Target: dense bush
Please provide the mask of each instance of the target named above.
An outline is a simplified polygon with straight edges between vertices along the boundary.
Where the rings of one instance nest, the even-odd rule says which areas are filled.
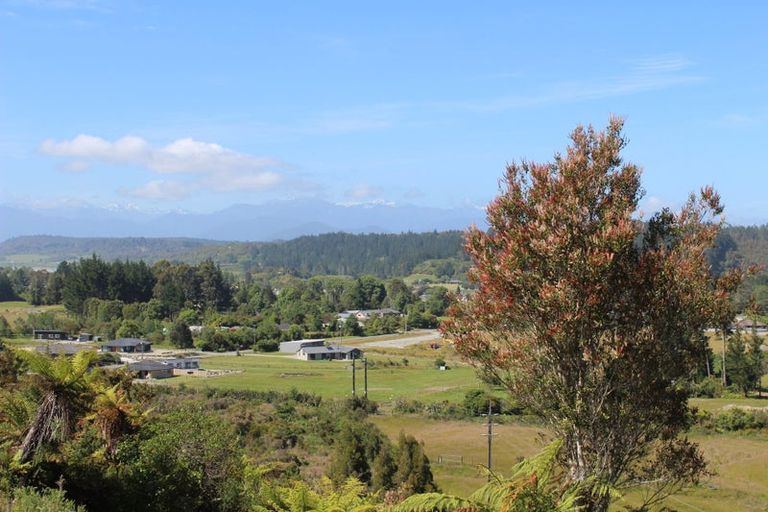
[[[0,510],[7,512],[85,512],[85,508],[77,505],[72,501],[66,498],[65,493],[58,489],[47,489],[37,490],[33,488],[23,487],[15,490],[10,497],[0,496],[0,500],[9,504],[7,508],[0,504]]]
[[[714,377],[711,377],[703,379],[698,382],[692,383],[689,389],[690,395],[691,397],[712,398],[718,398],[723,395],[724,389],[720,380]]]
[[[734,408],[723,412],[715,413],[701,412],[697,419],[698,425],[707,430],[719,432],[728,431],[759,430],[768,430],[768,410],[763,410],[739,408]]]

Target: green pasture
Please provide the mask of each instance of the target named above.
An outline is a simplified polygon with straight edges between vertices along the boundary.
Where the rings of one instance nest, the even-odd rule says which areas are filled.
[[[212,356],[201,359],[201,365],[207,369],[236,370],[242,373],[213,377],[177,377],[163,382],[172,385],[183,384],[190,387],[247,390],[273,390],[286,391],[294,388],[300,391],[311,392],[327,398],[337,398],[350,396],[352,387],[352,366],[350,361],[301,361],[290,355],[246,354],[241,356]],[[461,401],[468,390],[481,385],[471,367],[463,365],[444,371],[434,369],[434,360],[410,358],[406,367],[401,358],[378,355],[373,355],[368,358],[373,364],[368,373],[369,399],[380,402],[387,402],[400,397],[432,402],[444,400]],[[363,389],[363,369],[361,361],[357,361],[357,392],[362,395]]]
[[[411,435],[424,442],[425,450],[432,464],[431,468],[437,483],[443,492],[466,496],[486,482],[486,476],[481,471],[479,466],[487,464],[487,437],[483,435],[488,431],[486,425],[480,421],[448,421],[432,420],[414,416],[376,416],[371,419],[382,431],[395,441],[401,431]],[[551,438],[544,430],[536,427],[511,424],[502,424],[494,427],[492,469],[501,475],[524,457],[535,454],[545,446]]]
[[[740,511],[764,511],[768,500],[768,435],[719,434],[690,436],[699,443],[713,474],[699,485],[671,498],[667,505],[680,512],[691,511],[723,512]],[[487,479],[477,466],[486,464],[487,446],[486,427],[482,422],[458,421],[436,421],[413,416],[378,416],[373,418],[374,423],[395,441],[401,430],[424,442],[426,452],[432,462],[432,470],[437,483],[443,492],[465,496],[484,484]],[[550,438],[545,430],[531,426],[502,424],[495,427],[492,468],[502,475],[523,457],[530,456],[544,447]],[[627,503],[634,503],[631,493],[627,498]],[[613,509],[623,510],[621,501]],[[463,457],[463,464],[457,463]]]
[[[52,312],[64,315],[66,311],[63,305],[34,306],[24,301],[5,301],[0,303],[0,316],[5,317],[8,322],[12,324],[16,320],[19,318],[26,318],[29,314],[33,313]]]
[[[768,408],[768,394],[764,393],[765,398],[748,398],[733,396],[734,397],[712,398],[694,398],[690,399],[690,405],[704,411],[715,413],[726,409],[730,406],[763,407]]]

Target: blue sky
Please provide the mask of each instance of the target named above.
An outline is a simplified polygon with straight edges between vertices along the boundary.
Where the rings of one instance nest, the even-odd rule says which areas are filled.
[[[0,203],[39,207],[81,203],[151,210],[213,211],[237,203],[260,203],[283,198],[316,197],[339,203],[410,203],[442,207],[483,206],[496,194],[505,163],[520,158],[543,161],[566,146],[568,133],[577,123],[604,125],[611,112],[626,117],[627,159],[644,167],[645,210],[679,203],[693,190],[711,183],[722,193],[731,223],[768,222],[768,172],[764,156],[768,138],[768,3],[753,1],[725,5],[712,2],[473,2],[156,2],[120,0],[0,1]]]

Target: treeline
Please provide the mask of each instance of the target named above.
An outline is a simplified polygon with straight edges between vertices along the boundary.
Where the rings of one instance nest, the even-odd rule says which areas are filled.
[[[279,341],[308,337],[389,334],[406,328],[429,328],[438,326],[438,317],[445,313],[451,299],[446,287],[419,285],[411,288],[400,278],[382,279],[367,274],[359,277],[321,276],[304,279],[275,272],[235,281],[210,260],[194,265],[161,261],[150,267],[143,262],[106,262],[95,256],[71,263],[63,262],[55,272],[20,269],[0,271],[12,295],[23,297],[34,304],[64,304],[70,315],[65,317],[49,312],[31,314],[11,326],[0,319],[0,335],[29,335],[33,329],[61,329],[74,334],[78,329],[107,337],[144,337],[154,342],[169,341],[179,347],[196,346],[204,350],[232,350],[251,347],[264,351],[276,350]],[[343,310],[393,308],[403,314],[376,316],[362,323],[353,317],[341,322],[336,314]],[[193,338],[190,326],[203,326],[195,331]]]
[[[226,279],[220,268],[210,260],[194,265],[161,261],[151,267],[142,261],[118,261],[108,262],[94,255],[75,262],[62,262],[55,272],[25,268],[0,269],[0,294],[24,299],[34,305],[63,304],[72,314],[81,315],[85,312],[87,299],[96,299],[118,301],[129,304],[156,300],[162,317],[172,316],[186,306],[202,309],[223,310],[231,305],[231,284]]]
[[[69,500],[92,511],[215,511],[296,510],[279,489],[310,490],[305,482],[326,482],[328,492],[348,492],[350,500],[369,499],[372,506],[386,498],[395,503],[414,493],[436,490],[430,466],[422,445],[410,436],[403,435],[394,443],[366,418],[377,406],[365,400],[325,401],[314,395],[302,393],[202,391],[133,385],[130,376],[120,371],[107,371],[93,366],[95,354],[83,352],[72,360],[0,349],[0,399],[5,406],[0,410],[0,496],[12,494],[18,499],[31,501],[34,496],[19,496],[13,489],[61,489]],[[48,400],[56,403],[56,407],[44,407]],[[305,491],[302,500],[311,499]]]
[[[450,260],[451,264],[444,269],[445,277],[454,277],[463,270],[459,262],[468,260],[463,250],[463,233],[459,231],[394,234],[359,234],[337,233],[302,237],[282,243],[255,245],[251,253],[255,264],[263,268],[286,268],[305,276],[324,274],[349,275],[354,276],[368,274],[380,277],[406,276],[413,272],[416,266],[428,260]]]
[[[107,260],[143,260],[151,264],[164,260],[197,264],[209,259],[241,275],[273,269],[291,273],[304,277],[321,274],[358,276],[367,274],[385,278],[410,275],[422,263],[432,260],[437,262],[432,268],[436,276],[447,278],[462,278],[469,262],[463,250],[463,240],[461,231],[440,232],[392,234],[357,234],[337,233],[302,237],[284,242],[264,243],[215,242],[190,239],[99,238],[95,239],[56,237],[20,237],[0,243],[0,257],[7,261],[40,261],[53,262],[52,267],[62,261],[72,261],[89,256],[94,253]]]

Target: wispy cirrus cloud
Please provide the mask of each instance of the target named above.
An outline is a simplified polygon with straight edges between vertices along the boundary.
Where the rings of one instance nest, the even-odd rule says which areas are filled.
[[[558,82],[542,86],[539,93],[527,95],[513,95],[497,97],[481,100],[474,100],[436,103],[434,106],[452,109],[459,109],[478,112],[497,112],[516,109],[623,96],[675,87],[704,80],[703,76],[687,72],[693,63],[682,57],[671,55],[667,55],[630,61],[629,69],[622,73],[589,80],[573,80]]]
[[[107,4],[102,0],[20,0],[19,3],[25,4],[37,7],[61,10],[81,10],[104,11],[108,10]]]
[[[286,168],[285,164],[273,158],[253,155],[232,150],[218,144],[199,141],[189,138],[178,139],[164,146],[154,146],[141,137],[130,135],[111,141],[96,136],[81,134],[70,140],[57,141],[50,139],[43,142],[39,149],[42,154],[65,159],[64,169],[81,173],[97,163],[137,166],[162,175],[174,174],[191,177],[190,181],[172,180],[153,180],[140,187],[123,191],[128,195],[150,199],[180,199],[202,188],[219,192],[242,191],[260,191],[279,185],[285,177],[277,170]]]

